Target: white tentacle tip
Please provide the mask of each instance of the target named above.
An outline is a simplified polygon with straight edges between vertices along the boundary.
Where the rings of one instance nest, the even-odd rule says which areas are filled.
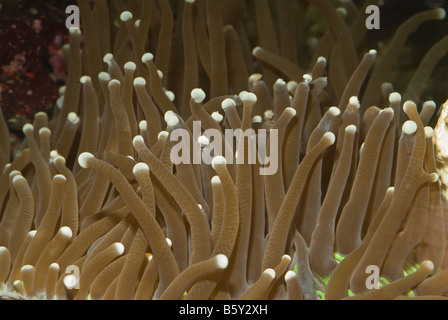
[[[333,145],[335,142],[336,138],[334,133],[330,132],[326,132],[323,137],[327,142],[329,145]]]
[[[94,158],[95,158],[92,154],[88,152],[83,152],[85,153],[81,153],[78,157],[78,161],[79,165],[83,168],[88,168],[88,160]]]
[[[98,74],[98,79],[101,81],[103,81],[107,82],[111,80],[111,77],[109,73],[103,71]]]
[[[174,112],[170,111],[169,111],[165,114],[165,121],[167,125],[167,126],[171,128],[176,126],[179,125],[180,121],[176,114]]]
[[[417,129],[418,128],[416,123],[415,122],[411,120],[407,120],[402,126],[402,132],[407,135],[411,135],[415,133],[416,133]]]
[[[200,88],[196,88],[191,91],[191,98],[196,102],[194,103],[198,103],[198,104],[203,102],[206,96],[205,92]]]
[[[114,87],[119,87],[121,86],[121,82],[117,79],[113,79],[109,82],[108,86],[110,89]]]
[[[267,269],[262,273],[268,276],[273,279],[276,277],[276,273],[274,269],[270,268]]]
[[[398,92],[394,92],[389,95],[389,102],[392,103],[400,103],[402,98],[402,97]]]
[[[60,269],[60,268],[59,264],[54,262],[55,263],[51,263],[49,267],[49,269],[56,270],[54,271],[59,271]]]
[[[79,279],[73,274],[69,274],[64,277],[63,282],[66,288],[71,289],[75,288],[78,284]]]
[[[166,139],[169,135],[169,132],[165,131],[160,131],[158,135],[158,140],[162,139]]]
[[[174,101],[176,97],[174,93],[174,92],[168,90],[164,90],[166,91],[164,92],[167,98],[172,102],[174,102]]]
[[[244,102],[250,102],[254,103],[257,102],[257,97],[254,93],[245,91],[243,91],[239,94],[239,98]]]
[[[134,86],[145,86],[146,84],[146,80],[142,77],[138,77],[134,79]]]
[[[215,176],[211,179],[211,183],[214,185],[218,185],[221,184],[221,178],[220,180],[219,176]]]
[[[103,62],[107,64],[110,64],[113,60],[114,57],[112,53],[106,53],[103,57]]]
[[[420,267],[426,268],[430,271],[432,271],[434,268],[434,264],[433,262],[429,260],[427,260],[423,261],[420,265]]]
[[[80,119],[78,115],[74,112],[70,112],[67,117],[67,119],[70,123],[74,124],[78,124],[80,121]]]
[[[34,266],[30,265],[25,265],[21,267],[21,272],[25,272],[34,270],[35,268]]]
[[[416,109],[416,105],[415,102],[409,100],[407,101],[403,104],[403,109],[405,113],[409,112],[413,109]]]
[[[215,111],[217,112],[213,112],[211,115],[211,116],[217,123],[221,123],[224,119],[223,114],[222,116],[219,112]]]
[[[173,245],[173,244],[171,239],[167,238],[165,238],[165,240],[167,244],[171,249]]]
[[[73,232],[72,232],[71,228],[67,227],[69,226],[63,226],[65,227],[61,227],[58,232],[66,238],[71,238],[73,236]]]
[[[145,63],[149,61],[152,61],[154,59],[154,55],[153,54],[148,52],[149,53],[145,53],[142,57],[142,62]]]
[[[210,143],[210,141],[208,137],[204,136],[199,136],[197,140],[198,144],[202,147],[208,146]]]
[[[138,135],[134,137],[133,141],[133,145],[136,150],[139,150],[145,147],[145,145],[144,138],[140,135]]]
[[[341,113],[340,109],[334,106],[330,107],[328,111],[335,117],[339,116]]]
[[[327,61],[327,59],[325,57],[321,56],[319,58],[318,56],[317,62],[326,63]]]
[[[285,110],[285,112],[289,113],[291,116],[292,117],[296,116],[297,112],[294,108],[290,107],[286,107]]]
[[[25,134],[30,133],[32,133],[34,130],[34,126],[32,124],[28,123],[24,125],[22,129],[22,130]]]
[[[234,100],[230,98],[226,98],[226,99],[222,101],[221,106],[223,110],[224,108],[224,110],[231,107],[236,107],[236,104]]]
[[[263,118],[259,115],[257,115],[253,117],[252,118],[251,122],[254,124],[261,124],[263,122]]]
[[[440,177],[439,174],[438,174],[434,172],[435,173],[431,173],[429,176],[429,181],[432,183],[434,183],[438,181]]]
[[[136,175],[140,173],[149,173],[150,170],[148,165],[146,163],[140,162],[136,164],[135,164],[133,168],[133,174]]]
[[[434,129],[431,127],[427,126],[424,128],[425,136],[427,139],[432,138],[432,137],[434,133]]]
[[[148,124],[146,120],[141,120],[138,125],[139,126],[139,130],[142,132],[145,132],[148,128]]]
[[[253,56],[255,56],[263,49],[259,46],[255,46],[257,47],[253,48],[252,53]]]
[[[22,182],[24,182],[27,180],[21,175],[15,175],[12,180],[12,183],[15,185]]]
[[[80,78],[80,83],[83,84],[91,83],[91,77],[87,75],[85,75]]]
[[[438,17],[440,20],[444,20],[446,16],[446,12],[445,9],[441,8],[439,8],[435,10],[438,10]]]
[[[117,242],[111,245],[113,246],[115,250],[118,255],[122,255],[125,251],[125,248],[123,244],[119,242]]]
[[[214,157],[212,160],[212,167],[215,169],[216,166],[219,165],[226,164],[226,159],[222,156],[221,155]]]
[[[131,20],[133,17],[132,13],[129,11],[125,11],[121,13],[120,17],[121,21],[125,22]]]
[[[360,103],[358,97],[356,96],[352,96],[349,100],[349,104],[355,106],[359,108]]]
[[[287,281],[288,281],[294,278],[295,276],[296,278],[296,273],[294,271],[290,270],[288,271],[287,271],[284,277],[286,282]]]
[[[228,258],[223,254],[219,254],[215,257],[217,266],[220,269],[226,269],[228,265]]]
[[[39,135],[43,136],[47,136],[47,137],[51,135],[51,131],[50,129],[46,127],[43,127],[39,129]]]
[[[135,62],[131,61],[129,61],[124,65],[124,69],[128,71],[132,71],[132,72],[136,70],[137,66],[136,66]]]
[[[275,89],[276,87],[277,86],[286,86],[286,82],[281,78],[278,78],[275,83],[274,86]]]
[[[437,106],[435,102],[436,101],[430,100],[429,101],[425,101],[423,104],[423,108],[433,111],[435,110]]]
[[[345,131],[346,133],[355,134],[357,130],[357,127],[355,125],[351,124],[352,125],[348,125],[345,129]]]
[[[81,35],[82,31],[77,27],[73,27],[69,28],[69,34],[72,35],[77,36]]]
[[[312,76],[309,74],[305,74],[304,73],[303,78],[304,83],[308,84],[312,82],[313,80]]]

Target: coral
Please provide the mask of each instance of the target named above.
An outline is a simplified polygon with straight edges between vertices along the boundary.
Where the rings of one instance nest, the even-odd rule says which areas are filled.
[[[435,43],[414,71],[402,96],[388,80],[407,38],[419,25],[445,19],[445,10],[437,8],[417,12],[401,24],[386,48],[368,48],[368,33],[364,26],[366,1],[360,8],[350,1],[343,1],[338,9],[328,0],[243,0],[132,1],[78,0],[83,27],[69,30],[69,45],[65,56],[68,67],[66,83],[51,114],[39,112],[22,129],[25,141],[18,152],[11,151],[6,120],[0,116],[0,271],[1,297],[13,299],[250,299],[281,299],[302,300],[325,299],[448,299],[447,270],[444,152],[446,107],[442,110],[437,127],[428,126],[437,110],[437,101],[423,101],[423,84],[448,50],[445,37]],[[3,69],[11,75],[23,73],[28,58],[18,54]],[[308,39],[309,15],[327,20],[313,34],[323,33],[320,38]],[[379,289],[371,289],[369,270],[378,270]],[[43,33],[44,24],[36,20],[30,27],[37,36]],[[300,55],[308,42],[307,53]]]

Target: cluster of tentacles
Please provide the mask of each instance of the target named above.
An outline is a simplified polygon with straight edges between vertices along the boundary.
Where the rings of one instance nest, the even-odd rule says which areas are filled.
[[[0,218],[0,280],[3,297],[50,299],[406,299],[447,298],[448,284],[444,204],[441,193],[432,128],[428,126],[437,106],[430,100],[417,106],[429,68],[418,69],[402,98],[387,81],[387,75],[407,36],[422,22],[445,18],[441,8],[419,13],[401,26],[386,52],[377,62],[377,52],[363,47],[367,30],[363,27],[363,9],[346,0],[338,10],[325,0],[276,0],[277,19],[273,17],[267,0],[185,0],[172,9],[167,0],[96,1],[91,9],[88,0],[79,0],[83,29],[71,29],[66,54],[70,74],[51,117],[44,113],[35,114],[34,122],[23,127],[25,140],[19,153],[11,155],[5,120],[0,118]],[[248,161],[249,137],[240,138],[229,154],[218,154],[210,137],[192,138],[194,121],[200,121],[202,133],[213,128],[223,137],[226,129],[266,133],[276,140],[269,152],[278,157],[278,170],[266,176],[259,173],[266,163]],[[329,21],[329,29],[313,48],[313,61],[305,71],[298,66],[299,41],[304,27],[300,18],[313,6]],[[178,141],[171,134],[182,128],[191,150],[190,161],[173,163],[172,152]],[[209,163],[192,161],[195,142],[213,160]],[[376,267],[383,284],[374,289],[369,285]],[[427,52],[435,66],[435,55]],[[222,139],[225,148],[230,141]]]

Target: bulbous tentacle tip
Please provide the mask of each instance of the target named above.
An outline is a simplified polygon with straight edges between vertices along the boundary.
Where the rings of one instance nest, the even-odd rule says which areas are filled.
[[[257,47],[253,48],[252,53],[252,55],[256,57],[258,53],[260,53],[262,50],[263,49],[259,46],[255,46]]]
[[[196,88],[191,91],[191,98],[196,102],[194,103],[198,103],[198,104],[203,102],[206,96],[205,92],[200,88]]]
[[[402,99],[402,97],[399,93],[395,92],[394,92],[389,95],[389,102],[392,103],[400,103]]]
[[[85,75],[80,78],[80,83],[82,84],[86,84],[91,83],[91,77],[87,75]]]
[[[402,129],[403,134],[410,135],[415,134],[417,130],[417,125],[414,121],[410,120],[408,120],[403,124]]]
[[[349,125],[345,128],[345,132],[351,134],[355,134],[357,132],[357,128],[356,125],[355,125],[351,124],[353,125]]]
[[[145,147],[145,143],[143,137],[140,135],[138,135],[134,137],[133,141],[133,145],[134,147],[137,151],[143,149]]]
[[[212,176],[211,182],[213,185],[217,185],[221,184],[221,178],[220,180],[219,176],[214,176],[213,178]]]
[[[270,268],[267,269],[262,273],[272,279],[274,279],[276,277],[276,273],[274,269]]]
[[[408,115],[412,112],[417,110],[417,108],[416,103],[410,100],[407,100],[403,105],[403,111]]]
[[[28,123],[23,126],[22,130],[25,135],[30,134],[32,134],[34,130],[34,126],[32,124]]]
[[[341,113],[340,109],[334,106],[333,106],[329,108],[329,112],[330,112],[332,116],[336,117],[340,115]]]
[[[215,257],[216,263],[218,268],[224,270],[222,269],[226,269],[228,265],[228,261],[229,263],[227,256],[226,256],[223,254],[219,254]]]
[[[66,238],[71,238],[73,235],[73,233],[70,227],[66,226],[64,226],[60,228],[58,232],[63,236]]]
[[[78,161],[79,165],[83,168],[88,168],[88,160],[94,158],[95,158],[91,153],[87,152],[82,152],[78,157]]]
[[[287,281],[288,281],[292,279],[297,276],[295,272],[291,270],[290,270],[286,272],[284,277],[286,282]]]
[[[428,178],[429,182],[434,183],[438,181],[440,177],[439,174],[438,174],[434,172],[434,173],[429,174],[429,177]]]
[[[123,244],[119,242],[115,242],[117,243],[112,244],[113,247],[117,254],[117,255],[121,255],[125,252],[125,248]]]
[[[334,133],[330,132],[326,132],[323,137],[324,141],[325,142],[329,145],[333,145],[335,143],[336,137]]]
[[[140,162],[136,164],[135,164],[133,168],[133,174],[136,175],[140,174],[141,173],[148,174],[150,170],[149,166],[146,163]]]
[[[158,136],[158,140],[162,139],[166,139],[169,135],[169,132],[165,131],[160,131],[162,132],[159,132]]]
[[[133,14],[129,11],[125,11],[123,12],[122,12],[120,16],[120,20],[124,22],[131,20],[133,18]]]
[[[421,263],[420,264],[420,268],[424,268],[428,272],[432,272],[434,268],[434,264],[433,262],[429,260],[426,260]]]
[[[142,77],[138,77],[134,79],[134,86],[145,86],[146,84],[146,80]]]
[[[222,156],[221,155],[214,157],[212,160],[212,166],[214,169],[219,165],[225,165],[226,163],[226,159]]]
[[[255,103],[257,102],[257,97],[254,93],[245,91],[243,91],[238,95],[240,99],[244,102],[248,102]]]
[[[135,63],[136,62],[131,61],[127,61],[129,62],[125,63],[124,68],[127,71],[135,72],[133,71],[135,71],[137,67]]]
[[[148,53],[143,54],[142,58],[142,62],[145,63],[151,61],[153,61],[154,57],[155,56],[151,53],[147,52]]]
[[[221,104],[222,109],[225,110],[228,108],[232,107],[236,107],[236,104],[234,100],[230,98],[227,98],[223,100]]]

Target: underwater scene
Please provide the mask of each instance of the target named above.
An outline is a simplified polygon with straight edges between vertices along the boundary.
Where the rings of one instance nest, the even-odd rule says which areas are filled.
[[[0,0],[0,284],[0,300],[346,300],[448,300],[448,43],[447,1],[435,0]],[[187,305],[176,313],[212,317],[212,311]],[[266,310],[254,303],[247,311],[257,315]],[[219,310],[241,315],[243,308]]]

